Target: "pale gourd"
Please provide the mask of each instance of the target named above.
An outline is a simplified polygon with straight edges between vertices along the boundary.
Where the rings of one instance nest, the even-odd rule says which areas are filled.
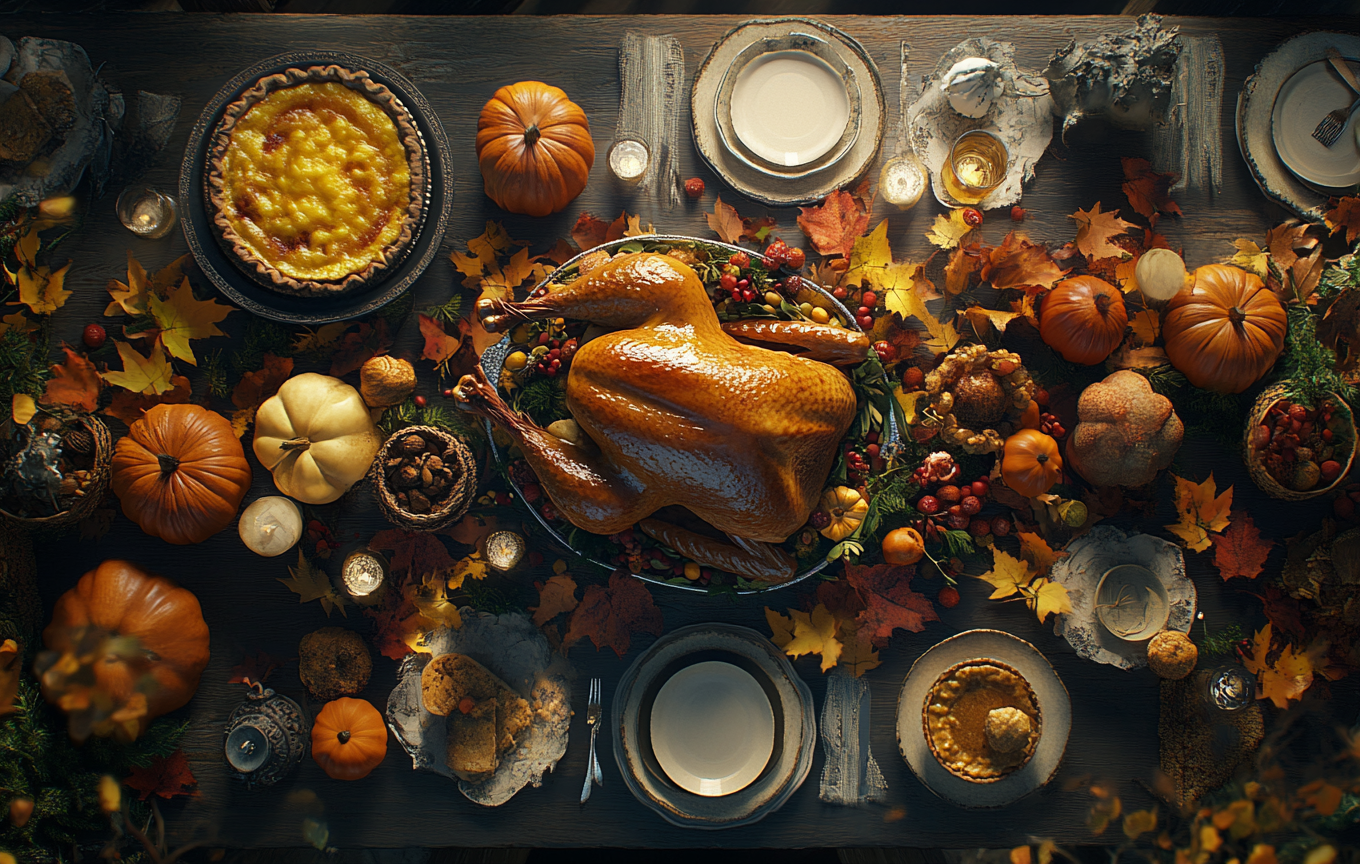
[[[1187,285],[1188,275],[1184,262],[1180,255],[1168,249],[1154,248],[1144,253],[1138,260],[1135,266],[1135,279],[1139,288],[1148,299],[1161,301],[1169,300],[1181,291]]]
[[[822,535],[833,541],[838,542],[851,534],[856,530],[867,515],[869,507],[867,502],[857,490],[844,486],[839,486],[825,490],[821,502],[821,509],[830,519],[829,525],[819,530]]]
[[[256,457],[272,474],[276,486],[282,493],[305,503],[317,505],[334,502],[367,473],[382,440],[358,391],[338,378],[306,372],[284,381],[277,394],[263,403],[256,413],[253,446]]]

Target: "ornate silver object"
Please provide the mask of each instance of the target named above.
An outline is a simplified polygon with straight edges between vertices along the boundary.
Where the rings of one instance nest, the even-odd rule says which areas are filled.
[[[272,785],[293,769],[307,753],[308,741],[305,719],[301,708],[295,701],[255,682],[243,703],[237,706],[229,717],[224,736],[224,754],[234,777],[252,788]]]
[[[1237,711],[1249,706],[1255,699],[1255,679],[1242,667],[1234,663],[1215,668],[1207,677],[1205,697],[1210,707],[1227,712]]]

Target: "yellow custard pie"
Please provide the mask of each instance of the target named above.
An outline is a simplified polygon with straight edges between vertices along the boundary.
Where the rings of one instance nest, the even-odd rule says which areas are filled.
[[[1012,667],[995,660],[975,660],[958,664],[945,671],[928,692],[923,711],[925,734],[932,753],[942,766],[954,775],[973,782],[994,782],[1024,766],[1034,753],[1041,733],[1041,716],[1038,703],[1028,682]]]
[[[427,175],[421,138],[407,110],[389,89],[363,73],[332,65],[293,69],[263,78],[225,109],[210,152],[209,199],[222,242],[265,284],[282,292],[325,297],[359,288],[396,265],[412,241],[421,218]]]

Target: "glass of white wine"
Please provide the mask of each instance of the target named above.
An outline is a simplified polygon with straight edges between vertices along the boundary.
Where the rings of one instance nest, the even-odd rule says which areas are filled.
[[[961,135],[952,147],[950,157],[942,173],[945,189],[955,200],[962,204],[972,205],[980,203],[1005,179],[1009,166],[1009,154],[1003,141],[994,133],[984,130],[972,130]]]
[[[124,227],[135,234],[148,239],[158,239],[169,233],[177,221],[177,206],[174,198],[150,186],[142,185],[131,185],[121,192],[116,203],[117,214]]]

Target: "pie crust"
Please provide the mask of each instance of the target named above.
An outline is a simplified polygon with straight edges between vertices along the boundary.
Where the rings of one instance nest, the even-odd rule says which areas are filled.
[[[409,112],[392,91],[363,72],[327,65],[287,70],[264,77],[226,107],[209,149],[208,199],[221,242],[265,285],[285,293],[307,296],[335,296],[370,284],[398,264],[412,243],[422,219],[428,175],[422,138]],[[309,134],[300,140],[274,131],[282,123],[305,123]],[[281,175],[275,168],[281,160],[288,166],[321,167],[320,172]],[[381,114],[366,111],[338,87],[358,93]],[[344,187],[326,182],[348,171],[352,179]],[[269,153],[287,146],[283,160],[270,158]],[[272,105],[272,109],[252,117],[252,108]],[[375,117],[385,117],[393,123],[390,133]],[[309,203],[285,212],[280,204]],[[325,122],[327,117],[337,124],[334,132]]]
[[[950,773],[967,781],[983,783],[994,782],[1024,766],[1035,752],[1042,730],[1040,709],[1031,687],[1015,669],[996,660],[984,659],[959,663],[945,671],[930,688],[923,709],[923,725],[927,742],[937,761]],[[985,731],[988,711],[1012,706],[1030,717],[1032,729],[1027,746],[1008,753],[996,751],[988,742]]]

